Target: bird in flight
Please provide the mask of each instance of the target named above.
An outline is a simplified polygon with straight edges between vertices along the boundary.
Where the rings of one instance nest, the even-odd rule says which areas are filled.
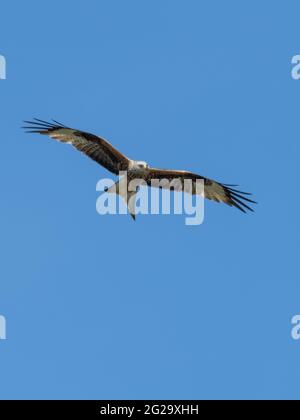
[[[235,185],[222,184],[218,182],[194,173],[186,171],[159,169],[151,167],[144,161],[131,160],[115,148],[105,139],[93,134],[68,127],[54,120],[50,123],[35,118],[33,121],[24,121],[28,125],[23,128],[29,133],[37,133],[42,135],[46,135],[62,143],[70,144],[83,153],[114,174],[118,176],[120,172],[126,172],[128,176],[128,180],[141,179],[150,187],[155,187],[154,181],[167,181],[164,187],[164,183],[158,183],[160,188],[168,188],[170,189],[170,185],[177,185],[171,182],[177,180],[178,190],[184,191],[183,185],[186,180],[191,180],[193,187],[191,193],[196,194],[196,181],[201,179],[204,183],[204,197],[215,202],[221,202],[236,208],[245,213],[254,211],[249,205],[258,203],[249,198],[251,194],[237,190]],[[135,220],[135,214],[134,209],[130,209],[130,214]],[[117,182],[115,192],[120,194],[118,187],[119,183]]]

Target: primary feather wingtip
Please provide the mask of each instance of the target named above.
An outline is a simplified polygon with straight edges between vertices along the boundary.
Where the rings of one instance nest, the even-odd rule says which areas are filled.
[[[67,129],[68,127],[62,124],[55,120],[51,120],[53,121],[52,123],[42,120],[35,118],[32,119],[34,120],[25,120],[24,123],[28,125],[22,127],[22,129],[26,130],[27,133],[38,133],[43,134],[50,133],[55,130],[57,130],[63,128]]]
[[[248,203],[254,204],[258,204],[257,202],[248,198],[251,194],[234,189],[230,188],[225,184],[221,184],[225,191],[225,192],[228,199],[227,205],[228,204],[235,207],[241,211],[247,214],[247,210],[251,212],[255,212],[255,210],[245,203],[245,201]]]

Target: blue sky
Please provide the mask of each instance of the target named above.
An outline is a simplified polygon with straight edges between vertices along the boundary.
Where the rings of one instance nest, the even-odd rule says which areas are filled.
[[[185,399],[299,398],[300,360],[300,343],[291,339],[291,317],[300,313],[299,256],[299,118],[300,82],[291,78],[291,58],[300,53],[299,32],[299,2],[251,1],[113,0],[61,2],[12,1],[1,5],[0,52],[7,59],[7,80],[0,80],[1,137],[1,218],[0,313],[7,319],[7,341],[0,341],[0,398],[141,399]],[[66,124],[103,135],[130,157],[146,160],[153,166],[187,169],[227,183],[239,183],[244,190],[252,191],[259,202],[256,213],[247,216],[226,206],[206,202],[205,224],[198,227],[186,227],[182,216],[141,216],[135,224],[128,216],[100,216],[95,212],[97,180],[109,173],[72,149],[42,137],[24,134],[20,128],[22,121],[33,117],[60,120]]]

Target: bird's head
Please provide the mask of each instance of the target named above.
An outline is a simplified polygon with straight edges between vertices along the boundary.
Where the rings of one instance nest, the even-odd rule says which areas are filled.
[[[141,169],[145,169],[149,168],[149,166],[146,162],[142,161],[139,161],[135,162],[135,164],[136,168]]]

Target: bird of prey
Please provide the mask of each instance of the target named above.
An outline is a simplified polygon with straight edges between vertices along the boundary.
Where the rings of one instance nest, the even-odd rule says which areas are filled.
[[[131,160],[115,148],[105,139],[96,135],[86,132],[68,127],[54,120],[48,122],[37,119],[31,121],[24,121],[28,125],[23,128],[29,133],[37,133],[48,136],[60,142],[70,144],[83,153],[117,176],[121,172],[127,172],[128,176],[128,180],[140,179],[144,180],[147,185],[151,187],[155,186],[154,181],[160,181],[167,180],[166,188],[170,188],[170,182],[177,179],[183,192],[183,182],[188,179],[192,181],[193,187],[197,180],[203,180],[204,184],[204,197],[215,202],[221,202],[236,208],[245,213],[253,210],[249,205],[257,203],[249,198],[251,194],[237,190],[235,185],[223,184],[197,174],[191,172],[185,171],[158,169],[149,166],[146,162],[142,161]],[[131,215],[135,220],[135,211],[131,210]],[[196,193],[196,187],[191,190],[192,195]],[[119,193],[117,187],[114,192]],[[163,183],[159,186],[164,189]]]

